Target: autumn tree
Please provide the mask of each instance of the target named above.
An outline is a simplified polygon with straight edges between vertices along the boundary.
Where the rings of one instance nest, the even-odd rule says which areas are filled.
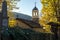
[[[42,27],[45,27],[47,32],[51,31],[50,30],[51,25],[50,27],[50,25],[47,25],[47,23],[52,22],[60,22],[58,20],[60,17],[60,10],[59,12],[60,8],[59,5],[60,7],[60,2],[59,4],[60,0],[41,0],[41,2],[43,6],[41,13],[42,11],[42,17],[40,19],[40,24],[44,26]]]

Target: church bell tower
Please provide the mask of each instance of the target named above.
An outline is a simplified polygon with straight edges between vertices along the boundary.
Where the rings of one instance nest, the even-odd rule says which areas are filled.
[[[37,23],[39,23],[39,11],[37,7],[36,8],[36,3],[35,1],[35,6],[32,11],[32,20]]]
[[[8,20],[7,9],[7,4],[6,0],[4,0],[2,3],[2,27],[8,27]]]

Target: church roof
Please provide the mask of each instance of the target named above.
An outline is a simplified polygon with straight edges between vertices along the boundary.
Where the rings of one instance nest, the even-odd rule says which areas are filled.
[[[35,3],[35,8],[34,6],[33,10],[38,10],[38,8],[36,6],[36,1]]]
[[[38,8],[36,6],[32,9],[34,10],[38,10]]]
[[[20,19],[21,18],[17,18],[15,19],[23,22],[28,25],[32,28],[41,28],[41,25],[30,20]]]

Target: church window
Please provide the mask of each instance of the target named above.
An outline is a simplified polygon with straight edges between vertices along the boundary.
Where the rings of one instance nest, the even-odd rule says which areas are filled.
[[[34,11],[34,17],[36,15]]]
[[[36,11],[36,15],[37,17],[37,13]]]

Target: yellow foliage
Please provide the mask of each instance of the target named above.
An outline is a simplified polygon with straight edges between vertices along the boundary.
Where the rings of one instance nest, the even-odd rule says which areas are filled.
[[[53,2],[55,1],[56,4],[57,2],[57,0],[41,0],[41,2],[43,6],[42,11],[41,9],[42,15],[42,17],[40,19],[40,24],[44,26],[42,27],[46,27],[46,31],[50,31],[50,26],[48,25],[46,25],[50,22],[57,22],[57,19],[55,15],[56,15],[56,11],[54,9]]]
[[[10,27],[14,27],[16,24],[16,20],[9,20],[9,25]]]

